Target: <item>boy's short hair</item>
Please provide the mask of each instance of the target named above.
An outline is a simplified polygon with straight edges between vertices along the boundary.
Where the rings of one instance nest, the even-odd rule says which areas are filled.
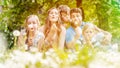
[[[70,14],[75,13],[80,13],[82,17],[83,13],[82,15],[82,10],[79,8],[73,8],[70,10]]]
[[[71,10],[70,9],[67,5],[61,5],[57,8],[59,9],[60,13],[63,12],[67,13]]]

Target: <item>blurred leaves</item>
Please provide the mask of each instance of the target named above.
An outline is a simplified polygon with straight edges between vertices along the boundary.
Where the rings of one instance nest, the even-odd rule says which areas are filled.
[[[119,36],[120,32],[119,30],[120,28],[119,29],[120,23],[120,1],[118,0],[84,0],[82,4],[82,8],[84,9],[84,14],[85,18],[84,21],[88,21],[93,23],[95,24],[102,29],[105,30],[110,31],[108,32],[112,33],[114,39],[115,38],[120,39],[120,34]]]

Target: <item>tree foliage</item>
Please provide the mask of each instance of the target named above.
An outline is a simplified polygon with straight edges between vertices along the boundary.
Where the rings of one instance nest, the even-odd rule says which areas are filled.
[[[119,33],[120,34],[119,30],[120,24],[120,2],[115,0],[83,0],[82,4],[82,8],[83,8],[85,14],[83,15],[85,15],[85,19],[83,20],[91,22],[95,24],[99,27],[104,30],[106,30],[112,33],[113,37],[116,38],[120,39]]]

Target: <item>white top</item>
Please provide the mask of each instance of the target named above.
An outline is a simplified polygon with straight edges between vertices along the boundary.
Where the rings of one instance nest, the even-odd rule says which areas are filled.
[[[45,38],[45,37],[43,33],[44,32],[37,31],[36,34],[35,38],[33,40],[33,46],[37,46],[39,40]],[[26,34],[26,29],[22,29],[21,32],[21,34],[22,36],[26,36],[27,32]]]
[[[98,46],[103,45],[101,43],[105,36],[103,32],[100,32],[93,36],[92,40],[91,38],[91,42],[94,44],[92,45]]]

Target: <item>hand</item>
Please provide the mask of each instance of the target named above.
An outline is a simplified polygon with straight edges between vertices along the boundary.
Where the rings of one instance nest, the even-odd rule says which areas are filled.
[[[56,25],[57,24],[53,24],[51,27],[50,31],[47,36],[48,40],[51,39],[49,40],[54,40],[56,37],[57,33],[57,29],[58,29]]]
[[[28,46],[32,46],[33,44],[33,38],[31,37],[29,37],[27,42]]]
[[[82,31],[80,27],[79,26],[75,28],[75,34],[76,32],[75,38],[78,39],[79,39],[81,34],[82,34]]]

